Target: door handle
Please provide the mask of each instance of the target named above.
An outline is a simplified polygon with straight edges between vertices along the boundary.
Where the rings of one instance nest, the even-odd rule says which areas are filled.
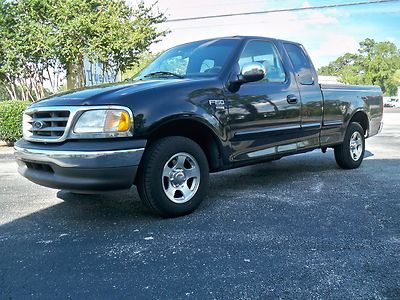
[[[287,102],[290,104],[296,104],[298,101],[297,96],[292,94],[290,95],[288,95],[287,98]]]

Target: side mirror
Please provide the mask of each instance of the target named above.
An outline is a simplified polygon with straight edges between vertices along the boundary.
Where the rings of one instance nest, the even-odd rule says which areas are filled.
[[[254,82],[261,80],[265,77],[266,73],[266,69],[263,64],[256,62],[250,62],[252,63],[247,63],[243,65],[241,72],[238,77],[239,81],[243,83]]]
[[[228,90],[229,90],[234,93],[238,91],[239,91],[241,85],[245,83],[253,82],[261,80],[265,77],[266,73],[266,69],[263,64],[256,62],[251,62],[243,65],[239,75],[234,74],[230,75],[232,76],[227,85]]]

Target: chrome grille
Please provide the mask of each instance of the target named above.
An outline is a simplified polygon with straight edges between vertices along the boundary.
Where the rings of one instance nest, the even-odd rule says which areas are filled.
[[[56,110],[52,111],[40,110],[36,110],[32,111],[26,111],[24,121],[24,135],[27,139],[32,141],[39,140],[44,141],[42,140],[56,141],[60,139],[64,136],[70,115],[70,111],[64,110]]]

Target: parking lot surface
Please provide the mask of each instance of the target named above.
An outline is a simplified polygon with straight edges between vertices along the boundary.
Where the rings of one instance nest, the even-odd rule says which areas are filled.
[[[11,155],[0,152],[0,299],[38,298],[109,299],[125,297],[142,299],[400,299],[400,112],[385,113],[385,125],[382,134],[367,140],[366,159],[360,168],[355,170],[341,170],[336,166],[332,149],[325,154],[318,151],[286,158],[273,162],[218,173],[211,176],[208,196],[197,211],[190,215],[174,219],[164,219],[152,216],[140,202],[136,189],[110,194],[81,196],[37,186],[18,175]]]

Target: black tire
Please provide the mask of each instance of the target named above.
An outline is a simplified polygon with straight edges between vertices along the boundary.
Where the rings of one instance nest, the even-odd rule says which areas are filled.
[[[205,196],[207,191],[209,176],[209,168],[207,158],[205,154],[199,145],[189,138],[178,136],[170,136],[158,140],[151,144],[145,153],[139,171],[138,176],[137,186],[140,197],[144,204],[150,208],[155,213],[164,217],[176,217],[191,213],[197,208]],[[165,165],[176,155],[181,153],[189,154],[195,161],[199,169],[199,181],[192,197],[184,203],[177,203],[172,201],[166,193],[164,180],[167,179],[167,185],[171,184],[167,177],[163,175]]]
[[[353,169],[358,168],[361,164],[363,160],[365,152],[365,142],[364,131],[360,124],[352,122],[354,123],[350,123],[347,129],[344,140],[342,144],[338,145],[334,148],[335,159],[337,163],[341,168],[346,169]],[[357,132],[361,143],[360,147],[362,147],[362,151],[360,155],[352,155],[350,151],[351,140],[354,134],[357,136]]]

